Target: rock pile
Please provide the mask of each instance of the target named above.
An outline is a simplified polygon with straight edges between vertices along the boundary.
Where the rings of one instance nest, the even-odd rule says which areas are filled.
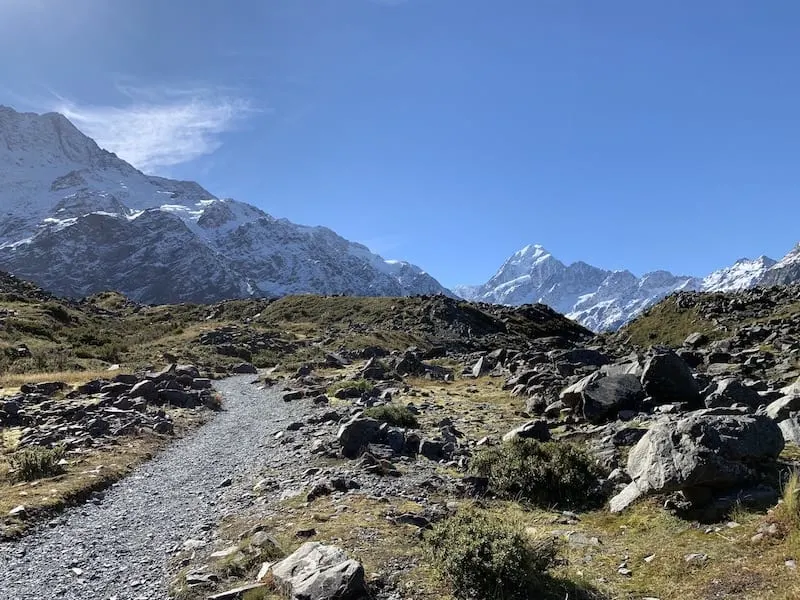
[[[94,380],[80,386],[76,390],[66,393],[66,383],[52,382],[23,385],[19,394],[0,399],[0,427],[21,427],[20,446],[51,446],[62,443],[68,449],[101,445],[105,438],[134,434],[143,429],[149,429],[156,433],[172,435],[174,422],[166,409],[172,407],[189,409],[204,408],[217,409],[218,402],[211,388],[211,380],[200,376],[199,369],[190,365],[171,365],[164,370],[139,376],[120,374],[106,380]]]

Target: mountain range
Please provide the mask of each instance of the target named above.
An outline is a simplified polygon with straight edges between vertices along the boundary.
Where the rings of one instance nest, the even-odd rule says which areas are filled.
[[[581,261],[566,265],[540,245],[528,245],[511,256],[485,284],[476,286],[458,286],[452,291],[469,300],[515,305],[541,301],[594,331],[615,330],[669,294],[679,291],[699,291],[718,292],[742,290],[758,285],[777,285],[800,281],[800,244],[779,261],[764,256],[754,259],[740,259],[730,266],[716,271],[702,278],[684,275],[675,275],[666,271],[654,271],[638,277],[627,270],[610,271],[595,267]]]
[[[451,293],[420,268],[406,262],[385,260],[360,244],[348,241],[325,227],[307,227],[276,218],[251,205],[228,199],[219,199],[197,184],[146,175],[111,153],[102,149],[60,113],[36,114],[0,107],[0,267],[58,294],[75,298],[110,289],[119,290],[133,299],[145,303],[208,302],[231,298],[302,293],[394,296]]]
[[[298,225],[240,201],[218,198],[196,183],[146,175],[112,153],[102,149],[60,113],[22,113],[0,105],[0,268],[62,296],[79,297],[114,289],[141,303],[213,302],[224,299],[305,293],[386,296],[446,294],[474,300],[513,305],[542,302],[596,331],[616,329],[665,296],[679,290],[727,291],[800,281],[800,245],[779,261],[764,257],[746,259],[701,278],[655,271],[639,277],[628,271],[610,271],[582,262],[564,264],[539,245],[529,245],[512,255],[486,284],[447,289],[422,269],[405,261],[385,260],[362,245],[344,239],[328,228]]]

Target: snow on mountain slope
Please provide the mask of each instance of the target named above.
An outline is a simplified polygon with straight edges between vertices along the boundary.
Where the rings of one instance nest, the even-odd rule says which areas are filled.
[[[716,271],[701,279],[689,276],[677,276],[665,271],[656,271],[637,277],[629,271],[606,271],[581,262],[566,266],[539,245],[529,245],[512,255],[486,284],[475,286],[459,286],[453,289],[462,297],[467,299],[515,305],[534,302],[545,303],[585,326],[596,331],[617,329],[643,311],[671,293],[684,290],[717,292],[742,290],[757,285],[778,285],[800,282],[800,243],[779,262],[764,256],[755,259],[740,259],[730,266]]]
[[[580,261],[566,266],[539,245],[529,245],[511,256],[488,282],[481,286],[462,286],[456,289],[466,299],[516,305],[541,301],[591,329],[598,330],[614,329],[673,291],[684,289],[700,289],[700,281],[692,277],[678,276],[662,271],[655,271],[638,278],[628,271],[607,271]]]
[[[793,283],[800,282],[800,243],[798,243],[790,252],[766,271],[759,281],[759,285],[783,285]]]
[[[303,293],[382,295],[449,294],[436,280],[416,266],[400,261],[386,261],[363,246],[346,240],[327,228],[302,226],[274,218],[254,206],[231,200],[220,200],[194,182],[184,182],[145,175],[80,132],[63,115],[22,113],[0,106],[0,267],[63,295],[80,296],[109,289],[119,290],[142,302],[210,301],[249,295]]]
[[[765,256],[750,260],[746,258],[737,260],[733,265],[713,272],[704,278],[702,288],[705,291],[721,292],[741,290],[751,287],[757,283],[771,267],[775,265],[776,261]]]

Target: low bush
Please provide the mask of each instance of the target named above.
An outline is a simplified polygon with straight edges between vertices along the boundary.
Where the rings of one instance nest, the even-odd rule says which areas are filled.
[[[793,532],[800,531],[800,472],[792,470],[783,486],[781,501],[772,511],[768,518],[768,521],[777,524],[781,535],[785,536]]]
[[[471,462],[470,469],[473,474],[488,478],[489,491],[501,498],[523,501],[539,506],[581,507],[592,504],[602,499],[598,490],[598,481],[602,474],[601,470],[584,450],[573,444],[557,442],[542,443],[531,439],[515,439],[501,445],[484,449],[475,456]]]
[[[508,522],[471,508],[435,525],[425,538],[426,550],[434,567],[442,578],[452,589],[454,596],[459,599],[514,600],[538,596],[539,581],[555,558],[555,547],[552,540],[536,541],[530,538],[522,526]]]
[[[369,417],[396,427],[413,428],[419,428],[419,423],[414,413],[406,407],[396,404],[387,404],[366,409],[363,415]]]
[[[13,471],[11,476],[18,481],[32,481],[61,474],[65,470],[59,463],[64,457],[66,449],[62,446],[57,446],[53,448],[31,447],[19,451],[10,456],[9,461]]]

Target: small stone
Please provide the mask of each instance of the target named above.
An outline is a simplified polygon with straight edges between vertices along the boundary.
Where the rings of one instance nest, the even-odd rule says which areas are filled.
[[[795,560],[794,559],[790,559],[785,561],[785,566],[790,569],[792,570],[796,570],[797,568],[797,564]]]
[[[225,478],[219,485],[220,488],[229,487],[232,485],[232,478]]]
[[[644,562],[649,564],[650,563],[655,559],[656,555],[655,554],[651,554],[649,555],[644,557]]]
[[[27,517],[27,510],[24,505],[19,505],[9,511],[8,516],[10,517],[14,517],[23,519]]]
[[[83,575],[84,571],[81,569],[76,567],[72,567],[71,570],[76,576],[80,576]]]
[[[690,553],[685,556],[685,560],[686,564],[701,565],[708,561],[708,555],[703,553]]]
[[[295,537],[303,539],[307,539],[312,537],[318,534],[314,528],[310,528],[308,529],[302,529],[295,532]]]
[[[617,570],[618,574],[619,574],[625,577],[632,577],[633,573],[629,568],[622,567]]]
[[[212,553],[209,558],[214,559],[222,559],[227,558],[234,555],[240,551],[239,547],[234,545],[219,551]]]

